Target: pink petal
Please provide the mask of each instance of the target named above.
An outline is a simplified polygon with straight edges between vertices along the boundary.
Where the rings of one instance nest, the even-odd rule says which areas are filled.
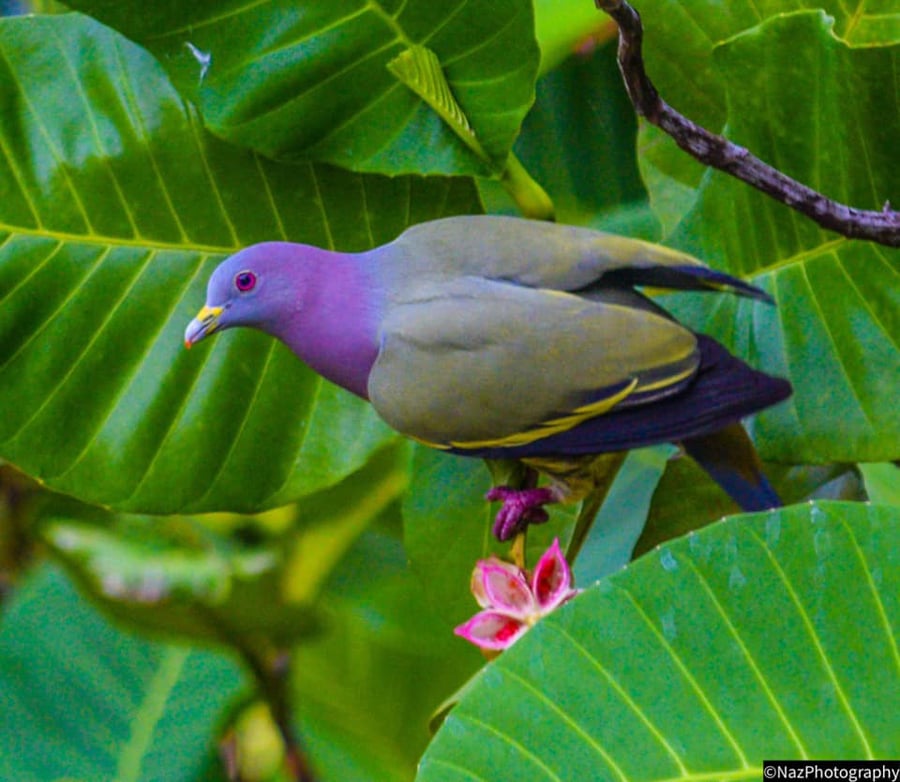
[[[485,594],[489,602],[489,607],[518,618],[524,619],[535,613],[537,606],[530,588],[523,574],[517,569],[511,571],[508,567],[487,565],[482,568],[482,582]]]
[[[561,551],[558,540],[556,538],[552,545],[542,556],[535,567],[532,576],[532,588],[542,614],[558,606],[575,593],[571,588],[572,578],[570,568]]]
[[[455,634],[484,649],[506,649],[527,631],[529,626],[515,618],[496,611],[482,611],[463,624],[454,629]]]
[[[518,577],[520,573],[519,567],[493,556],[489,558],[478,561],[473,571],[470,583],[470,588],[473,595],[481,608],[487,608],[492,607],[491,600],[487,594],[485,585],[486,579],[484,572],[485,568],[501,568],[507,571],[511,577]]]

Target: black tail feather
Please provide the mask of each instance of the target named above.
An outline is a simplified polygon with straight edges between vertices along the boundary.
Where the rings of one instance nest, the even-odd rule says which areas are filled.
[[[745,511],[759,511],[782,506],[781,500],[762,472],[762,465],[751,441],[742,425],[736,423],[714,433],[684,440],[683,445],[688,454],[703,467],[706,471],[733,499]]]
[[[676,290],[721,291],[725,290],[733,293],[769,303],[774,303],[772,298],[768,293],[733,276],[704,266],[687,265],[675,266],[627,267],[612,270],[605,273],[601,281],[603,285],[642,286],[651,286]]]

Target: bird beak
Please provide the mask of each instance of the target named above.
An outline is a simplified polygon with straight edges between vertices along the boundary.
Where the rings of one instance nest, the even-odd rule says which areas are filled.
[[[196,317],[189,323],[185,331],[184,339],[186,348],[190,349],[193,345],[218,329],[221,315],[224,309],[223,307],[218,307],[204,306],[198,313]]]

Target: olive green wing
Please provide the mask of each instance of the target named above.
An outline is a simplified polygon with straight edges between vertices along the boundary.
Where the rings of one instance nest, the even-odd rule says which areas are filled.
[[[539,288],[588,294],[596,288],[622,288],[640,285],[673,289],[727,291],[759,299],[767,299],[768,295],[759,289],[727,274],[711,269],[692,256],[662,245],[576,226],[495,215],[466,215],[445,218],[416,225],[408,229],[393,242],[372,252],[389,279],[388,286],[395,291],[413,290],[423,279],[427,282],[469,275],[510,282],[523,287]]]
[[[501,447],[528,443],[573,427],[615,406],[647,402],[681,389],[697,369],[696,339],[689,330],[647,308],[581,298],[570,294],[472,277],[420,290],[416,299],[391,306],[381,326],[381,349],[368,379],[368,395],[379,414],[398,431],[434,445],[461,448]]]

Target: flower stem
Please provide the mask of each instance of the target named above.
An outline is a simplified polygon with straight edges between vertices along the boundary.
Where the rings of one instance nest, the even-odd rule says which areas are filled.
[[[526,558],[527,525],[523,530],[516,534],[511,545],[510,555],[515,565],[524,571],[527,565]]]

